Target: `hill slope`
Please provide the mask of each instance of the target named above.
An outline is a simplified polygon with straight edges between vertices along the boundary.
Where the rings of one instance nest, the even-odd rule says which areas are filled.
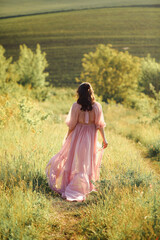
[[[135,1],[127,0],[80,0],[82,1],[76,0],[44,0],[14,0],[16,1],[8,0],[3,0],[1,1],[0,2],[0,17],[11,16],[20,15],[24,15],[38,13],[57,11],[61,11],[81,9],[87,8],[108,7],[126,6],[139,5],[154,5],[159,4],[159,0],[133,0]]]
[[[84,53],[88,53],[90,51],[94,51],[97,44],[112,44],[114,48],[124,52],[123,48],[128,47],[128,51],[132,54],[141,57],[145,56],[149,53],[158,60],[160,56],[160,40],[159,36],[160,22],[160,8],[108,8],[104,9],[99,9],[70,12],[40,15],[9,19],[0,19],[0,44],[3,45],[6,50],[6,56],[13,56],[15,61],[19,54],[19,44],[25,44],[34,51],[38,42],[41,46],[43,51],[47,53],[46,59],[47,58],[49,65],[48,70],[50,74],[50,81],[57,85],[67,85],[75,82],[75,77],[78,77],[81,71],[81,60]]]

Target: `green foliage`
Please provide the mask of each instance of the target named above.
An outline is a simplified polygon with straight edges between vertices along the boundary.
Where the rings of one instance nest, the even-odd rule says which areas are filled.
[[[43,102],[44,101],[49,97],[50,89],[49,88],[44,86],[45,87],[37,87],[36,89],[32,89],[31,95],[36,99],[39,101]]]
[[[9,78],[9,69],[12,59],[12,57],[11,57],[8,59],[6,59],[5,55],[4,57],[5,49],[3,48],[4,47],[0,45],[0,91],[2,91],[6,83],[8,82]]]
[[[5,50],[1,45],[0,48],[0,93],[3,94],[10,94],[15,97],[25,94],[37,99],[40,101],[45,101],[47,98],[49,93],[49,89],[47,87],[46,78],[49,74],[44,72],[45,68],[48,66],[47,61],[45,57],[46,55],[45,53],[41,53],[40,45],[38,43],[37,46],[36,53],[33,53],[25,44],[21,46],[20,47],[20,55],[19,60],[11,64],[12,60],[12,56],[8,59],[4,56]],[[22,89],[21,87],[18,87],[18,85],[26,86],[26,89]],[[31,92],[30,89],[34,89]]]
[[[151,90],[154,97],[154,99],[152,99],[152,102],[154,102],[154,109],[155,115],[153,119],[151,120],[155,121],[159,121],[160,123],[160,91],[158,92],[155,91],[155,87],[150,83],[150,90]]]
[[[150,85],[151,83],[154,87],[156,92],[159,92],[160,90],[160,63],[157,63],[154,58],[151,58],[149,54],[147,57],[142,59],[141,63],[141,67],[142,69],[141,74],[139,80],[139,85],[141,90],[146,94],[150,96],[153,96],[153,93],[151,87],[150,89]]]
[[[46,120],[50,114],[51,113],[46,113],[41,110],[34,104],[25,97],[24,97],[19,101],[18,105],[20,110],[20,114],[19,114],[21,119],[31,127],[33,128],[37,127],[37,129],[40,128],[40,124],[42,123],[42,121]],[[40,131],[40,129],[39,130],[36,131]]]
[[[148,152],[149,157],[153,157],[155,160],[160,161],[160,135],[158,140],[151,143],[148,147],[149,151]]]
[[[128,95],[125,100],[124,103],[125,106],[130,107],[136,109],[140,113],[139,120],[140,121],[144,123],[153,124],[155,121],[155,123],[159,123],[160,121],[160,90],[158,93],[155,91],[155,87],[150,83],[149,85],[150,89],[150,93],[151,92],[153,97],[150,97],[142,92],[136,92]]]
[[[82,60],[83,71],[82,71],[80,80],[89,82],[94,86],[95,91],[98,95],[102,95],[104,101],[107,101],[109,99],[113,99],[118,102],[122,102],[127,96],[132,91],[136,91],[138,82],[137,83],[138,76],[140,72],[140,62],[138,57],[134,57],[127,52],[118,52],[117,50],[113,49],[111,45],[98,45],[95,52],[90,52],[89,54],[85,54]]]
[[[46,58],[45,59],[46,54],[44,51],[42,54],[41,49],[39,44],[37,44],[37,48],[35,53],[30,49],[24,44],[22,45],[20,45],[20,56],[18,60],[15,64],[15,70],[18,74],[19,75],[19,79],[18,83],[24,85],[22,86],[29,85],[33,88],[36,88],[41,87],[46,85],[46,81],[45,83],[46,78],[49,74],[43,71],[45,70],[45,69],[48,65]]]

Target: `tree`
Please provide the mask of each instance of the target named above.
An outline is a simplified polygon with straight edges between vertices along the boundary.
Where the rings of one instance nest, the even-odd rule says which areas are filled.
[[[5,51],[5,50],[1,44],[0,46],[0,87],[1,89],[5,87],[4,86],[9,79],[9,75],[8,70],[10,67],[10,65],[12,61],[12,57],[11,57],[8,59],[6,59],[5,55],[4,57]]]
[[[146,94],[150,96],[153,96],[153,92],[150,87],[150,83],[151,84],[153,85],[156,92],[158,93],[160,90],[160,64],[155,61],[155,59],[152,59],[149,54],[147,57],[142,59],[141,64],[142,71],[140,77],[139,84],[141,91],[142,91]]]
[[[32,52],[32,50],[28,48],[27,47],[24,43],[23,45],[20,45],[20,56],[18,60],[15,64],[15,69],[19,76],[19,80],[18,83],[24,86],[27,85],[31,85],[32,88],[36,88],[41,87],[46,85],[46,81],[45,83],[46,78],[49,74],[46,72],[44,72],[45,69],[48,65],[46,58],[46,54],[44,51],[42,54],[40,46],[38,43],[37,46],[36,53]]]
[[[127,52],[119,52],[111,47],[113,45],[106,45],[100,44],[102,45],[98,45],[95,52],[91,52],[87,54],[84,54],[84,58],[82,59],[82,63],[83,69],[80,78],[76,81],[85,81],[90,82],[93,86],[97,94],[102,96],[104,101],[106,101],[109,99],[113,99],[118,102],[122,102],[128,94],[137,89],[138,85],[138,77],[141,71],[140,66],[140,59],[131,55]]]

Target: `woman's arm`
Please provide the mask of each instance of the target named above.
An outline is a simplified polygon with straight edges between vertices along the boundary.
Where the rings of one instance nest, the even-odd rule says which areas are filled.
[[[106,148],[108,145],[108,143],[105,137],[104,128],[100,128],[98,129],[100,132],[101,136],[103,140],[103,148]]]

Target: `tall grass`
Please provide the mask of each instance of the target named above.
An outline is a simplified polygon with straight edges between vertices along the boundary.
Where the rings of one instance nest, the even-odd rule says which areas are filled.
[[[151,113],[147,116],[143,115],[141,111],[137,111],[134,109],[130,109],[126,108],[122,105],[118,104],[110,104],[112,105],[105,106],[106,110],[105,114],[108,122],[108,128],[113,130],[117,133],[118,133],[128,138],[145,147],[147,151],[147,155],[153,159],[154,160],[160,161],[160,143],[159,145],[160,137],[160,132],[159,123],[150,121],[152,118],[152,113]]]
[[[0,239],[7,239],[98,239],[107,239],[112,240],[125,239],[155,239],[159,236],[160,230],[160,211],[159,198],[160,194],[159,181],[159,176],[154,169],[142,156],[143,148],[132,141],[119,133],[111,124],[116,123],[115,114],[115,106],[111,105],[104,105],[105,120],[107,121],[106,134],[109,144],[108,149],[105,150],[100,170],[101,180],[96,184],[98,191],[93,193],[88,196],[86,201],[82,203],[73,203],[67,202],[61,199],[58,194],[52,192],[48,186],[45,174],[45,167],[51,157],[59,151],[62,145],[63,140],[67,131],[67,127],[64,123],[65,115],[69,110],[71,103],[75,101],[73,90],[65,89],[54,89],[51,97],[45,102],[38,103],[32,100],[36,107],[32,106],[34,111],[45,111],[45,114],[51,113],[46,119],[38,122],[34,125],[21,116],[21,118],[14,114],[0,129],[0,134],[1,138],[0,145],[0,192],[1,196],[0,201],[1,208],[0,209],[1,220],[0,225]],[[127,115],[125,108],[118,108],[117,113],[120,123],[123,118],[129,116],[129,109]],[[131,128],[129,124],[122,128]],[[128,122],[132,119],[128,117]]]

